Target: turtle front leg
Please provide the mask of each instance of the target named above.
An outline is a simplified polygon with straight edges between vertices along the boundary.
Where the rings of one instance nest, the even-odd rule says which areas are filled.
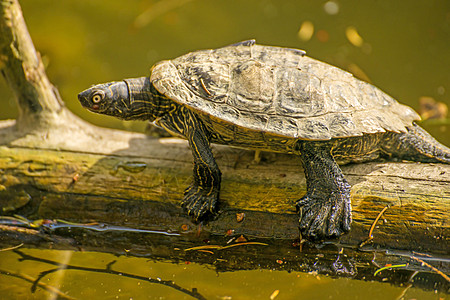
[[[299,143],[299,149],[302,162],[305,172],[307,184],[307,193],[296,204],[299,215],[299,226],[302,233],[311,238],[316,239],[332,237],[336,237],[350,230],[351,216],[350,186],[344,177],[341,170],[335,161],[332,155],[332,145],[328,142],[317,142],[305,141]]]
[[[209,141],[205,133],[202,128],[201,124],[197,124],[193,127],[194,129],[187,136],[194,158],[193,181],[191,185],[185,190],[184,198],[182,201],[182,207],[186,209],[187,213],[192,216],[197,221],[203,218],[210,213],[215,214],[219,195],[221,178],[221,173],[218,167],[211,150]]]

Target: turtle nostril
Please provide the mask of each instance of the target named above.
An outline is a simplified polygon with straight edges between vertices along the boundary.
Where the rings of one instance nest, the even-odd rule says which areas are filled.
[[[83,92],[78,94],[78,98],[79,102],[83,105],[81,106],[87,107],[87,100]]]

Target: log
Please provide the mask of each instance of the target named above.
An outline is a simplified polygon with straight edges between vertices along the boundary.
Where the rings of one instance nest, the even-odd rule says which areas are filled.
[[[22,196],[31,193],[45,194],[38,203],[36,218],[61,218],[69,221],[82,222],[95,221],[134,227],[179,231],[183,224],[188,224],[192,230],[196,228],[178,205],[192,176],[192,156],[186,141],[175,138],[151,139],[141,134],[99,129],[94,138],[79,139],[77,149],[52,145],[52,134],[38,146],[31,136],[0,147],[1,195],[19,202],[36,197]],[[450,166],[442,164],[427,164],[407,162],[373,162],[343,166],[343,172],[352,186],[353,224],[351,232],[339,238],[342,244],[357,245],[366,239],[372,223],[383,208],[388,206],[373,233],[375,243],[385,248],[448,253],[450,209]],[[298,237],[298,217],[294,209],[295,200],[301,197],[306,191],[305,178],[298,159],[294,156],[264,153],[262,163],[254,164],[252,152],[213,144],[213,151],[223,172],[220,213],[216,219],[204,225],[203,229],[213,234],[224,235],[228,229],[234,229],[236,233],[261,238],[294,239]],[[235,215],[239,212],[245,212],[245,222],[237,223]]]
[[[221,211],[217,218],[201,225],[194,224],[178,204],[191,178],[192,165],[190,149],[185,141],[176,138],[152,139],[140,134],[105,130],[103,138],[81,141],[80,146],[92,144],[92,149],[76,150],[54,147],[45,140],[42,146],[28,147],[19,140],[0,147],[0,197],[4,213],[21,215],[44,224],[51,223],[52,227],[41,226],[41,231],[30,232],[0,227],[0,245],[17,245],[20,241],[29,247],[109,252],[118,255],[146,256],[172,262],[189,261],[211,265],[219,272],[265,268],[273,270],[300,271],[393,283],[397,285],[406,284],[448,293],[450,284],[421,263],[427,261],[442,272],[450,272],[448,261],[449,179],[450,166],[400,162],[380,162],[343,166],[343,171],[352,185],[353,225],[351,232],[338,239],[317,244],[299,242],[298,217],[293,208],[294,201],[305,192],[305,179],[296,157],[264,153],[261,164],[253,164],[253,153],[213,144],[213,150],[223,171],[223,183]],[[244,245],[223,250],[207,248],[207,253],[185,250],[200,246],[237,246],[228,242],[242,235],[247,241],[262,243],[266,245]],[[374,230],[372,243],[359,247],[367,239],[370,228],[381,210],[389,205]],[[374,275],[380,265],[407,265],[406,269]],[[245,213],[244,221],[238,222],[237,213]]]
[[[213,151],[223,173],[220,212],[217,217],[203,224],[194,224],[179,205],[184,190],[190,182],[192,173],[192,156],[186,141],[174,138],[150,138],[145,135],[96,127],[81,120],[65,108],[56,91],[47,78],[39,56],[35,51],[25,26],[17,0],[1,1],[0,24],[0,69],[15,94],[20,113],[18,120],[0,121],[0,204],[3,214],[0,230],[0,246],[24,241],[27,247],[48,247],[64,249],[84,249],[131,255],[147,255],[150,251],[154,256],[175,261],[186,259],[217,265],[223,256],[206,257],[198,252],[179,251],[208,241],[227,245],[225,240],[242,236],[251,241],[270,242],[271,246],[250,253],[240,248],[227,257],[228,264],[222,265],[223,271],[263,267],[274,269],[279,264],[279,269],[328,272],[340,276],[381,280],[374,275],[373,256],[382,251],[409,250],[400,255],[382,257],[387,262],[393,264],[403,256],[412,257],[411,251],[432,253],[431,258],[444,266],[443,270],[448,271],[444,256],[448,254],[450,209],[450,165],[403,162],[376,162],[343,166],[343,172],[352,186],[353,224],[351,232],[335,240],[317,244],[306,242],[299,236],[297,215],[293,203],[306,192],[305,178],[298,159],[294,156],[264,153],[260,164],[253,163],[253,152],[213,144]],[[352,268],[335,269],[343,246],[349,261],[354,260],[365,266],[355,273]],[[148,240],[144,237],[150,233],[175,235],[165,238]],[[411,266],[406,275],[410,276],[412,271],[423,271],[420,266]],[[302,253],[303,264],[298,258],[304,244],[309,250]],[[324,258],[324,266],[317,265],[319,255]],[[14,215],[19,215],[38,222],[24,221]],[[242,221],[236,220],[237,213],[245,215]],[[444,279],[443,291],[449,288]],[[332,245],[331,252],[322,247]],[[278,262],[282,256],[284,264]]]
[[[56,91],[46,76],[40,57],[35,50],[24,21],[17,1],[2,1],[2,12],[0,16],[0,41],[2,73],[14,92],[20,109],[18,121],[3,121],[0,126],[0,164],[1,176],[0,187],[2,198],[9,200],[1,204],[3,211],[13,211],[35,199],[26,191],[48,194],[39,198],[37,218],[65,218],[73,221],[96,220],[116,224],[122,220],[134,226],[160,227],[169,230],[178,230],[181,224],[172,218],[188,222],[185,213],[178,207],[183,191],[190,181],[192,158],[186,142],[178,139],[151,139],[140,134],[123,132],[95,127],[81,120],[65,108]],[[436,164],[375,162],[357,165],[344,166],[343,171],[352,186],[353,230],[340,239],[341,243],[356,245],[365,239],[373,222],[384,207],[389,206],[374,234],[374,240],[382,247],[448,253],[450,205],[450,165]],[[222,234],[231,227],[250,236],[291,239],[298,236],[297,219],[293,203],[305,193],[305,179],[299,163],[294,156],[266,154],[262,163],[253,165],[251,152],[214,145],[213,150],[224,175],[221,196],[221,213],[218,218],[205,225],[203,229],[215,234]],[[232,214],[242,211],[246,213],[245,222],[237,224]],[[116,209],[106,213],[100,209],[106,204]],[[142,202],[155,209],[141,210]],[[123,214],[125,200],[127,204],[126,210],[135,214]]]

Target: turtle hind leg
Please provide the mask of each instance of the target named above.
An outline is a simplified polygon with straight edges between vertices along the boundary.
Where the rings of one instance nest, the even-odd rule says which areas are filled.
[[[313,239],[317,239],[331,237],[336,237],[350,230],[351,215],[350,187],[332,155],[332,144],[328,142],[299,141],[297,145],[306,176],[307,186],[307,193],[296,204],[299,214],[299,227],[303,234]]]
[[[404,133],[390,133],[381,146],[388,156],[399,157],[397,158],[413,161],[431,163],[433,162],[438,163],[445,163],[450,164],[450,149],[441,144],[422,128],[414,123],[412,126],[407,127],[408,132]]]

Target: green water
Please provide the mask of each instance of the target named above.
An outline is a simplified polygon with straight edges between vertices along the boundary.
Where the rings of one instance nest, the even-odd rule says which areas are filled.
[[[402,296],[406,299],[445,299],[445,294],[405,287],[396,287],[386,283],[361,281],[344,278],[337,279],[322,275],[297,272],[258,270],[231,272],[216,272],[213,266],[202,265],[185,261],[175,264],[167,262],[155,261],[145,258],[127,257],[101,253],[48,250],[28,250],[22,251],[29,255],[70,265],[92,268],[100,271],[96,272],[72,269],[60,270],[45,276],[40,280],[45,286],[38,286],[34,293],[30,293],[31,283],[23,279],[2,273],[7,270],[12,274],[18,274],[34,281],[41,272],[54,269],[54,266],[42,262],[32,261],[18,262],[19,255],[10,251],[0,253],[0,277],[0,298],[5,299],[55,299],[55,292],[46,290],[48,286],[56,288],[59,292],[76,299],[195,299],[182,290],[156,283],[150,283],[142,278],[132,278],[127,275],[147,277],[163,281],[173,281],[179,288],[190,291],[195,287],[200,295],[207,299],[270,299],[271,294],[278,293],[274,299],[398,299]],[[114,275],[103,272],[107,264],[114,261],[111,270],[122,272]]]
[[[68,108],[84,119],[97,125],[130,130],[143,131],[144,124],[120,121],[112,118],[92,114],[82,108],[76,98],[77,93],[95,83],[146,75],[153,64],[159,60],[172,58],[197,49],[218,47],[254,37],[258,43],[305,49],[308,55],[341,67],[369,80],[401,102],[418,109],[420,97],[428,96],[450,105],[450,1],[338,1],[338,12],[325,10],[325,1],[252,1],[170,0],[156,1],[128,0],[79,1],[21,0],[24,15],[36,47],[41,54],[51,81],[57,86]],[[407,299],[438,299],[446,296],[413,288],[398,287],[385,283],[331,278],[326,276],[296,272],[257,270],[217,273],[213,266],[184,262],[176,264],[144,258],[117,256],[101,253],[24,249],[26,253],[68,264],[104,268],[110,261],[117,260],[114,270],[173,281],[185,289],[196,288],[206,299],[270,299],[278,289],[277,299],[396,299],[402,295]],[[75,270],[61,270],[45,276],[41,281],[77,299],[191,299],[190,297],[170,287],[115,275]],[[38,287],[35,293],[30,292],[31,283],[19,278],[2,274],[0,282],[0,299],[55,299],[45,288]],[[43,263],[34,261],[19,262],[17,254],[10,251],[0,252],[0,269],[36,278],[40,273],[53,267]],[[18,115],[14,100],[4,81],[0,79],[0,119],[14,118]],[[424,127],[445,144],[450,145],[450,126],[442,122],[425,122]],[[313,32],[309,39],[298,36],[302,24],[313,24]],[[345,35],[356,31],[362,40],[361,44]]]

